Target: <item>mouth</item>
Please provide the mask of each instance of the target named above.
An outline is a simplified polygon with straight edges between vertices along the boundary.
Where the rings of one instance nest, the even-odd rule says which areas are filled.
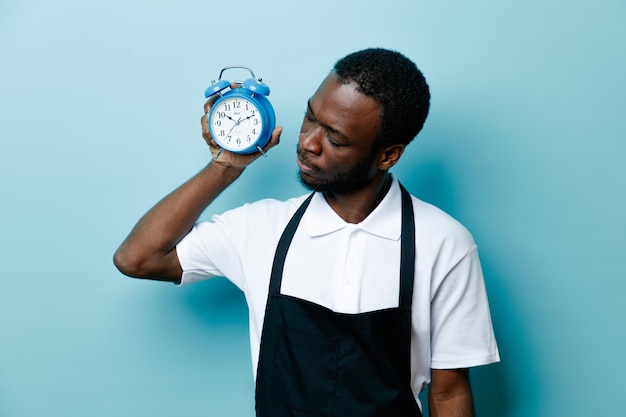
[[[316,168],[309,165],[308,161],[306,161],[300,153],[297,157],[297,164],[300,170],[303,174],[310,175],[314,174],[318,170]]]

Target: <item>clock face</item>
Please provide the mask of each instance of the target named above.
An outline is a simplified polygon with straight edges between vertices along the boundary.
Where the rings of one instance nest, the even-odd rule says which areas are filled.
[[[211,131],[211,136],[221,147],[234,152],[245,150],[249,148],[254,148],[263,130],[263,120],[256,105],[251,101],[243,97],[225,97],[217,102],[211,110],[209,118],[209,127]]]

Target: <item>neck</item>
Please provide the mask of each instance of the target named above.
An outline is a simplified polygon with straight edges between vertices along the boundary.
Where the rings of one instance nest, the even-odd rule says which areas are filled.
[[[360,190],[350,193],[325,192],[324,197],[333,210],[345,221],[349,223],[356,224],[364,220],[378,205],[383,199],[387,193],[392,183],[392,177],[388,172],[384,172],[381,176],[376,178],[366,186]]]

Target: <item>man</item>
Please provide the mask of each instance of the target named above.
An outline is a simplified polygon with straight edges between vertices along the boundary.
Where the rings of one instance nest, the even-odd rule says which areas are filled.
[[[301,182],[315,193],[281,202],[269,199],[247,204],[194,226],[202,211],[261,154],[241,155],[220,151],[208,132],[207,115],[214,98],[206,102],[201,130],[215,157],[204,169],[151,209],[139,222],[115,254],[114,263],[125,275],[184,283],[224,275],[244,292],[249,308],[251,347],[255,374],[257,416],[422,416],[417,394],[431,384],[428,399],[431,416],[473,416],[473,409],[468,368],[499,361],[476,245],[466,229],[440,210],[409,195],[389,171],[398,161],[406,146],[420,132],[428,112],[430,95],[426,81],[413,62],[397,52],[381,49],[366,49],[341,58],[308,102],[298,144],[296,161]],[[264,152],[278,144],[282,128],[277,126]]]

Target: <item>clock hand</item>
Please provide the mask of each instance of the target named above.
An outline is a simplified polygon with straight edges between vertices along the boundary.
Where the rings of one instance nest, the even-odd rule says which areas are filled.
[[[227,134],[226,136],[230,136],[230,134],[234,128],[240,124],[241,120],[241,118],[240,118],[236,121],[228,116],[227,117],[235,122],[235,123],[231,128]]]
[[[255,112],[253,111],[250,115],[246,117],[242,120],[240,118],[240,122],[241,121],[247,120],[255,116]]]
[[[229,137],[233,129],[240,123],[241,119],[240,117],[240,119],[236,121],[229,116],[227,114],[226,117],[235,122],[234,124],[226,135],[226,137]],[[215,157],[217,160],[225,148],[220,148],[218,152]]]

